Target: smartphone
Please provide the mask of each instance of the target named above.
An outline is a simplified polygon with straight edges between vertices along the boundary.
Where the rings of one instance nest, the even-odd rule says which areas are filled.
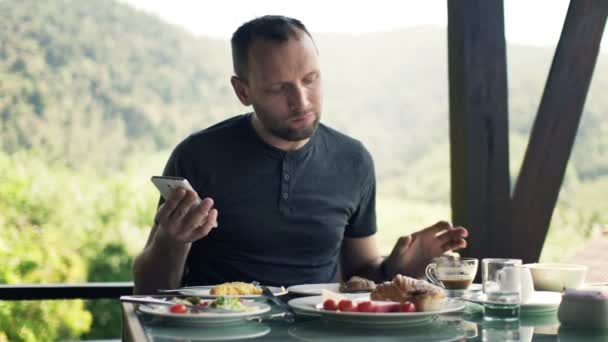
[[[180,187],[191,191],[195,191],[188,181],[187,179],[181,177],[161,176],[152,176],[151,179],[152,183],[157,187],[161,194],[166,201],[176,189],[180,188]],[[200,198],[197,198],[197,204],[200,204],[201,202]]]

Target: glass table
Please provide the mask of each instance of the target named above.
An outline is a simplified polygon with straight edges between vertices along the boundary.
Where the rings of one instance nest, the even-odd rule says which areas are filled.
[[[608,341],[608,331],[584,331],[561,328],[555,311],[522,315],[518,321],[508,322],[484,322],[482,306],[469,302],[462,312],[440,315],[429,322],[421,325],[409,327],[364,325],[331,321],[315,316],[297,314],[295,323],[288,323],[279,318],[270,319],[262,321],[243,321],[239,323],[214,326],[170,326],[154,317],[137,312],[135,304],[122,303],[123,323],[123,340],[136,341],[303,341],[483,341]],[[273,306],[271,313],[281,313],[280,309]]]

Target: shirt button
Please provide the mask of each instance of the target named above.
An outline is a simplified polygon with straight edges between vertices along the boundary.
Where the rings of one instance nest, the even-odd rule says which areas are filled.
[[[284,180],[288,181],[290,177],[289,174],[285,173],[284,176]]]
[[[288,199],[289,196],[287,192],[284,192],[282,196],[284,200],[285,199]]]

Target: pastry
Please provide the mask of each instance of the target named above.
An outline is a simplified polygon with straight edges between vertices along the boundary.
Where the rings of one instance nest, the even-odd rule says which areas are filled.
[[[409,301],[414,303],[418,311],[435,311],[440,309],[446,297],[442,289],[423,280],[419,280],[397,274],[392,281],[388,281],[378,285],[370,294],[370,299],[378,301],[385,301],[404,302]]]
[[[343,293],[362,292],[370,292],[376,288],[376,284],[372,281],[368,279],[356,276],[352,276],[348,281],[340,283],[339,291]]]

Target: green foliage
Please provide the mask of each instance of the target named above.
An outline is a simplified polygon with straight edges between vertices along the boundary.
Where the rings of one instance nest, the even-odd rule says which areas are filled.
[[[230,88],[231,65],[228,43],[191,35],[180,29],[114,0],[0,0],[0,195],[0,284],[123,281],[131,280],[131,260],[145,242],[157,202],[157,193],[149,182],[149,176],[160,173],[169,149],[187,134],[242,111]],[[449,184],[448,95],[445,30],[426,27],[416,27],[405,30],[359,35],[317,34],[326,91],[323,121],[361,140],[374,156],[378,178],[378,210],[381,250],[387,254],[398,237],[450,217]],[[598,60],[574,150],[542,257],[543,260],[561,260],[575,252],[581,242],[593,237],[607,220],[605,195],[608,191],[608,96],[608,58],[603,54]],[[120,311],[115,300],[92,301],[0,302],[0,340],[26,341],[83,338],[117,338],[120,327]],[[508,46],[511,184],[515,184],[552,57],[552,49]]]
[[[143,247],[155,208],[157,196],[153,187],[135,171],[150,174],[159,173],[158,158],[152,157],[148,160],[135,160],[122,173],[107,177],[75,171],[63,166],[45,164],[41,158],[28,153],[18,153],[10,156],[0,153],[0,259],[3,263],[0,273],[0,283],[7,284],[38,283],[70,283],[132,280],[130,270],[133,256]],[[9,340],[55,340],[59,338],[77,338],[94,328],[89,338],[112,338],[120,335],[120,311],[117,303],[109,301],[84,302],[76,299],[75,301],[0,302],[0,333],[5,333]]]

